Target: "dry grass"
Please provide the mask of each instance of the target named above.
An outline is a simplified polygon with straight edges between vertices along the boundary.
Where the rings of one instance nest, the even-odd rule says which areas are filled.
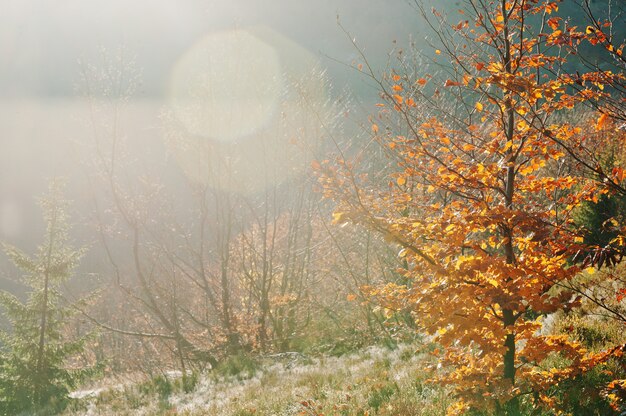
[[[449,402],[445,391],[425,383],[429,375],[426,367],[428,357],[414,352],[415,347],[402,346],[392,351],[386,348],[372,347],[362,352],[338,357],[327,357],[287,362],[266,362],[251,374],[221,376],[214,373],[201,376],[193,390],[188,393],[183,392],[176,382],[166,389],[164,383],[139,384],[123,388],[104,390],[95,397],[85,397],[74,402],[64,415],[235,415],[239,416],[260,415],[443,415]]]

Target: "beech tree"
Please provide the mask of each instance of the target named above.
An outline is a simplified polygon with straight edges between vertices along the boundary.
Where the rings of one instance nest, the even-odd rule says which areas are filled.
[[[368,288],[370,297],[391,312],[410,308],[421,328],[444,348],[434,351],[443,367],[439,382],[453,385],[458,400],[449,411],[486,410],[502,414],[520,414],[523,396],[533,406],[560,407],[550,388],[581,374],[621,351],[619,348],[594,354],[565,336],[542,333],[542,316],[558,311],[568,311],[580,306],[580,295],[569,289],[568,283],[582,271],[582,265],[571,264],[572,256],[584,241],[574,224],[573,213],[583,201],[597,201],[606,188],[600,181],[582,175],[581,165],[570,166],[565,159],[587,145],[580,125],[564,121],[562,113],[574,110],[577,105],[598,98],[592,93],[574,88],[575,78],[557,75],[567,58],[558,53],[565,32],[561,20],[553,17],[559,2],[535,0],[466,0],[456,19],[433,11],[434,17],[416,3],[435,33],[438,46],[431,58],[440,66],[438,75],[424,73],[401,53],[397,69],[380,77],[372,71],[364,55],[359,68],[379,85],[382,100],[376,118],[372,120],[372,133],[398,165],[386,188],[371,185],[365,173],[358,173],[356,162],[341,158],[319,165],[325,195],[337,202],[334,221],[364,224],[402,247],[399,256],[407,261],[408,268],[400,270],[409,282]],[[564,358],[559,366],[546,359],[555,355]],[[582,39],[585,35],[570,31],[568,39]],[[596,127],[603,128],[606,119],[599,115]],[[624,177],[613,175],[616,187]],[[601,81],[589,79],[597,87]]]

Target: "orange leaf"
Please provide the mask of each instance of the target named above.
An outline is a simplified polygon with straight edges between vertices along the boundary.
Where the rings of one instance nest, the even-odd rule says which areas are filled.
[[[605,127],[609,120],[608,114],[604,113],[598,118],[596,125],[596,129],[597,131],[601,130]]]
[[[557,17],[553,17],[549,19],[548,19],[547,23],[553,30],[557,30],[559,26],[559,21],[560,23],[561,18]]]

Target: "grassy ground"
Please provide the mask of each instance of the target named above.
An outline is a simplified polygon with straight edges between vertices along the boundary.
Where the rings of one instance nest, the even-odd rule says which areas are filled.
[[[160,377],[149,382],[120,385],[96,391],[90,396],[74,400],[64,414],[69,415],[198,415],[381,415],[443,415],[449,402],[445,391],[425,383],[429,375],[425,367],[427,359],[425,355],[415,353],[414,346],[401,346],[393,350],[377,347],[340,357],[307,358],[300,356],[274,357],[259,363],[240,357],[232,360],[218,371],[190,378],[186,386],[178,379]]]

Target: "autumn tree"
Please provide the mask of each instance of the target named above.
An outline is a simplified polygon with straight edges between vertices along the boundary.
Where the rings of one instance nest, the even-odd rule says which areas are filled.
[[[371,128],[374,135],[398,166],[386,187],[372,186],[365,173],[359,173],[355,162],[344,158],[322,164],[320,178],[327,196],[337,201],[335,221],[364,224],[402,247],[399,255],[409,265],[402,272],[408,283],[371,288],[370,297],[390,311],[410,308],[420,327],[444,348],[435,351],[444,367],[439,382],[453,384],[458,401],[449,411],[487,410],[502,414],[519,414],[522,404],[558,408],[559,404],[549,388],[591,369],[613,352],[595,354],[563,336],[542,333],[542,316],[579,307],[581,298],[566,287],[582,269],[570,261],[582,241],[573,221],[573,211],[586,200],[597,200],[600,193],[598,182],[581,175],[577,165],[566,169],[565,156],[585,143],[580,125],[564,121],[562,114],[595,97],[588,93],[572,93],[573,78],[553,76],[566,60],[556,52],[564,34],[554,16],[559,2],[531,0],[465,1],[456,18],[446,16],[433,9],[434,17],[419,2],[415,5],[431,26],[438,42],[432,57],[440,74],[424,73],[401,53],[396,70],[378,77],[364,58],[358,68],[378,83],[383,101]],[[554,365],[547,358],[559,355],[566,364]]]
[[[559,58],[558,65],[545,69],[549,76],[559,79],[568,87],[563,103],[570,114],[566,117],[579,119],[580,133],[575,141],[557,141],[566,154],[565,164],[578,167],[579,174],[596,182],[599,190],[591,200],[584,202],[575,212],[576,222],[581,226],[582,242],[572,259],[583,267],[591,265],[606,271],[567,282],[567,287],[581,296],[587,304],[586,309],[623,325],[625,316],[620,303],[626,291],[621,269],[614,267],[626,254],[624,215],[624,199],[626,195],[626,159],[623,151],[626,138],[626,60],[623,53],[626,43],[626,33],[622,24],[626,10],[622,2],[581,0],[562,5],[565,10],[545,20],[545,24],[551,27],[553,40],[551,54]]]

